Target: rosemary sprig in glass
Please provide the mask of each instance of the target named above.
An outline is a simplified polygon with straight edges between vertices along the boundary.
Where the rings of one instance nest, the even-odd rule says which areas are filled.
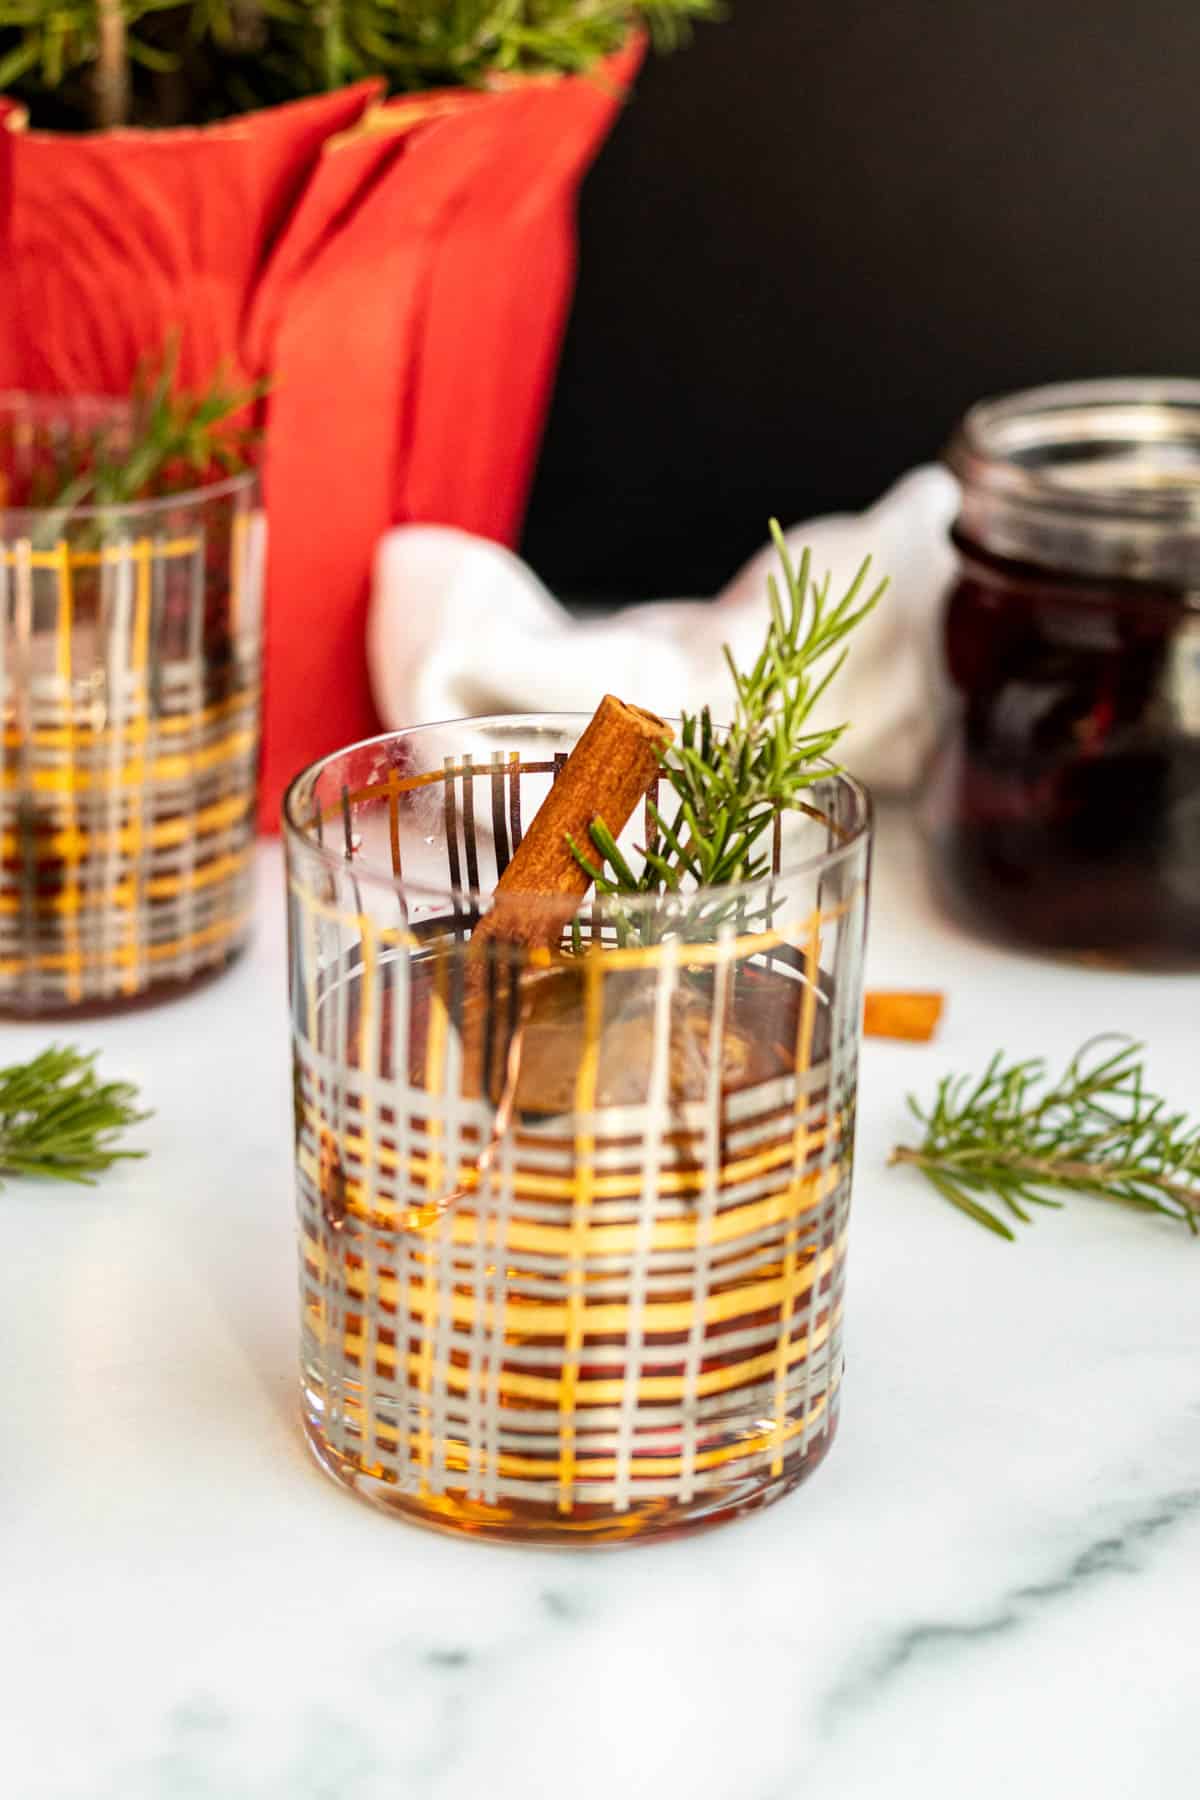
[[[760,656],[749,671],[742,672],[724,649],[736,694],[733,723],[725,732],[715,727],[708,706],[698,714],[684,714],[678,740],[662,752],[662,771],[675,799],[670,816],[651,800],[647,809],[652,830],[646,845],[636,847],[644,862],[635,873],[601,817],[589,826],[593,855],[570,838],[570,850],[602,896],[684,895],[691,889],[759,881],[769,873],[770,861],[763,845],[769,828],[783,811],[796,805],[805,790],[832,773],[827,759],[848,727],[844,724],[815,731],[807,728],[813,710],[846,661],[848,636],[875,607],[888,585],[885,579],[866,592],[871,560],[866,558],[843,596],[830,599],[830,577],[814,582],[808,549],[794,567],[779,522],[771,521],[771,533],[780,560],[784,592],[773,574],[768,580],[769,626]]]
[[[896,1147],[890,1162],[915,1166],[945,1199],[995,1234],[1014,1241],[1015,1234],[1004,1215],[1028,1224],[1031,1205],[1061,1206],[1054,1194],[1078,1193],[1179,1220],[1194,1233],[1200,1232],[1200,1128],[1147,1089],[1141,1044],[1108,1033],[1081,1046],[1058,1079],[1047,1082],[1043,1060],[1009,1061],[998,1052],[979,1079],[951,1075],[940,1082],[934,1102],[926,1111],[911,1095],[908,1106],[926,1130],[921,1145]],[[1000,1210],[984,1204],[981,1195],[1000,1203]]]
[[[137,1108],[138,1089],[128,1082],[101,1082],[95,1071],[95,1055],[84,1055],[72,1047],[51,1047],[30,1061],[0,1070],[0,1176],[22,1176],[64,1180],[90,1185],[116,1162],[143,1156],[146,1152],[114,1148],[114,1142],[125,1130],[150,1116]]]
[[[248,467],[261,432],[255,423],[235,423],[237,416],[263,396],[266,384],[238,387],[220,372],[202,392],[175,392],[180,336],[173,332],[159,357],[141,360],[131,388],[128,423],[105,424],[65,442],[35,474],[26,503],[33,507],[65,511],[82,506],[108,508],[158,497],[242,472]]]

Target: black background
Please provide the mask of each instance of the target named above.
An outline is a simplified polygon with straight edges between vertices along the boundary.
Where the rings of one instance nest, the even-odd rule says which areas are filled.
[[[583,192],[581,277],[523,551],[562,592],[613,597],[714,590],[765,537],[765,522],[868,501],[904,468],[935,453],[971,400],[1038,381],[1110,373],[1194,373],[1200,360],[1200,101],[1200,6],[1188,0],[902,0],[733,0],[728,21],[699,29],[690,50],[651,62]]]

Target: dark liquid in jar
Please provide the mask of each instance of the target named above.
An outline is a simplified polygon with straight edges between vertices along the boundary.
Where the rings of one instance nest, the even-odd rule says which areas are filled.
[[[962,574],[947,600],[943,652],[952,690],[953,714],[936,754],[924,803],[937,883],[950,907],[971,926],[1047,951],[1151,967],[1200,967],[1200,600],[1136,583],[1083,581],[995,559],[960,541]]]

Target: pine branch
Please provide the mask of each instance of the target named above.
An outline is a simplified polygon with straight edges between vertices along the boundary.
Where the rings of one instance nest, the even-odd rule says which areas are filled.
[[[718,17],[720,0],[462,0],[454,7],[429,5],[428,0],[351,0],[345,10],[342,33],[347,62],[359,75],[373,69],[390,73],[397,86],[410,89],[452,84],[482,86],[498,75],[580,73],[621,46],[634,22],[645,23],[659,48],[676,47],[694,20]]]
[[[1090,1040],[1073,1057],[1062,1077],[1046,1086],[1042,1061],[1007,1062],[998,1052],[980,1078],[945,1077],[927,1112],[910,1096],[909,1108],[927,1130],[920,1146],[897,1146],[890,1161],[917,1167],[944,1198],[996,1234],[1013,1241],[1015,1234],[1004,1216],[976,1196],[998,1200],[1008,1216],[1028,1224],[1032,1205],[1059,1206],[1055,1194],[1077,1193],[1177,1219],[1195,1233],[1200,1232],[1200,1127],[1147,1091],[1141,1044],[1111,1035]]]
[[[118,1161],[142,1157],[146,1152],[116,1149],[113,1142],[127,1129],[151,1116],[136,1109],[137,1088],[126,1082],[101,1082],[94,1071],[95,1057],[83,1055],[75,1049],[53,1047],[29,1062],[0,1070],[0,1176],[66,1180],[89,1185]]]
[[[658,46],[667,50],[683,40],[694,21],[720,17],[723,0],[453,0],[201,0],[0,0],[0,89],[10,89],[61,124],[65,114],[83,127],[119,123],[191,123],[345,85],[371,75],[383,75],[393,90],[412,91],[445,86],[484,86],[498,77],[586,72],[622,44],[635,24],[646,24]]]

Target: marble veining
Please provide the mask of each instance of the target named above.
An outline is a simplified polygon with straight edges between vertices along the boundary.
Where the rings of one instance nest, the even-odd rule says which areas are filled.
[[[857,1657],[853,1668],[830,1689],[822,1704],[821,1728],[827,1736],[857,1720],[888,1686],[919,1671],[923,1664],[942,1665],[948,1656],[989,1640],[1034,1628],[1046,1607],[1079,1594],[1087,1585],[1119,1575],[1137,1576],[1159,1539],[1200,1521],[1200,1486],[1168,1493],[1128,1518],[1120,1527],[1094,1539],[1041,1579],[1011,1588],[978,1617],[937,1620],[919,1620],[898,1629],[880,1648]]]

